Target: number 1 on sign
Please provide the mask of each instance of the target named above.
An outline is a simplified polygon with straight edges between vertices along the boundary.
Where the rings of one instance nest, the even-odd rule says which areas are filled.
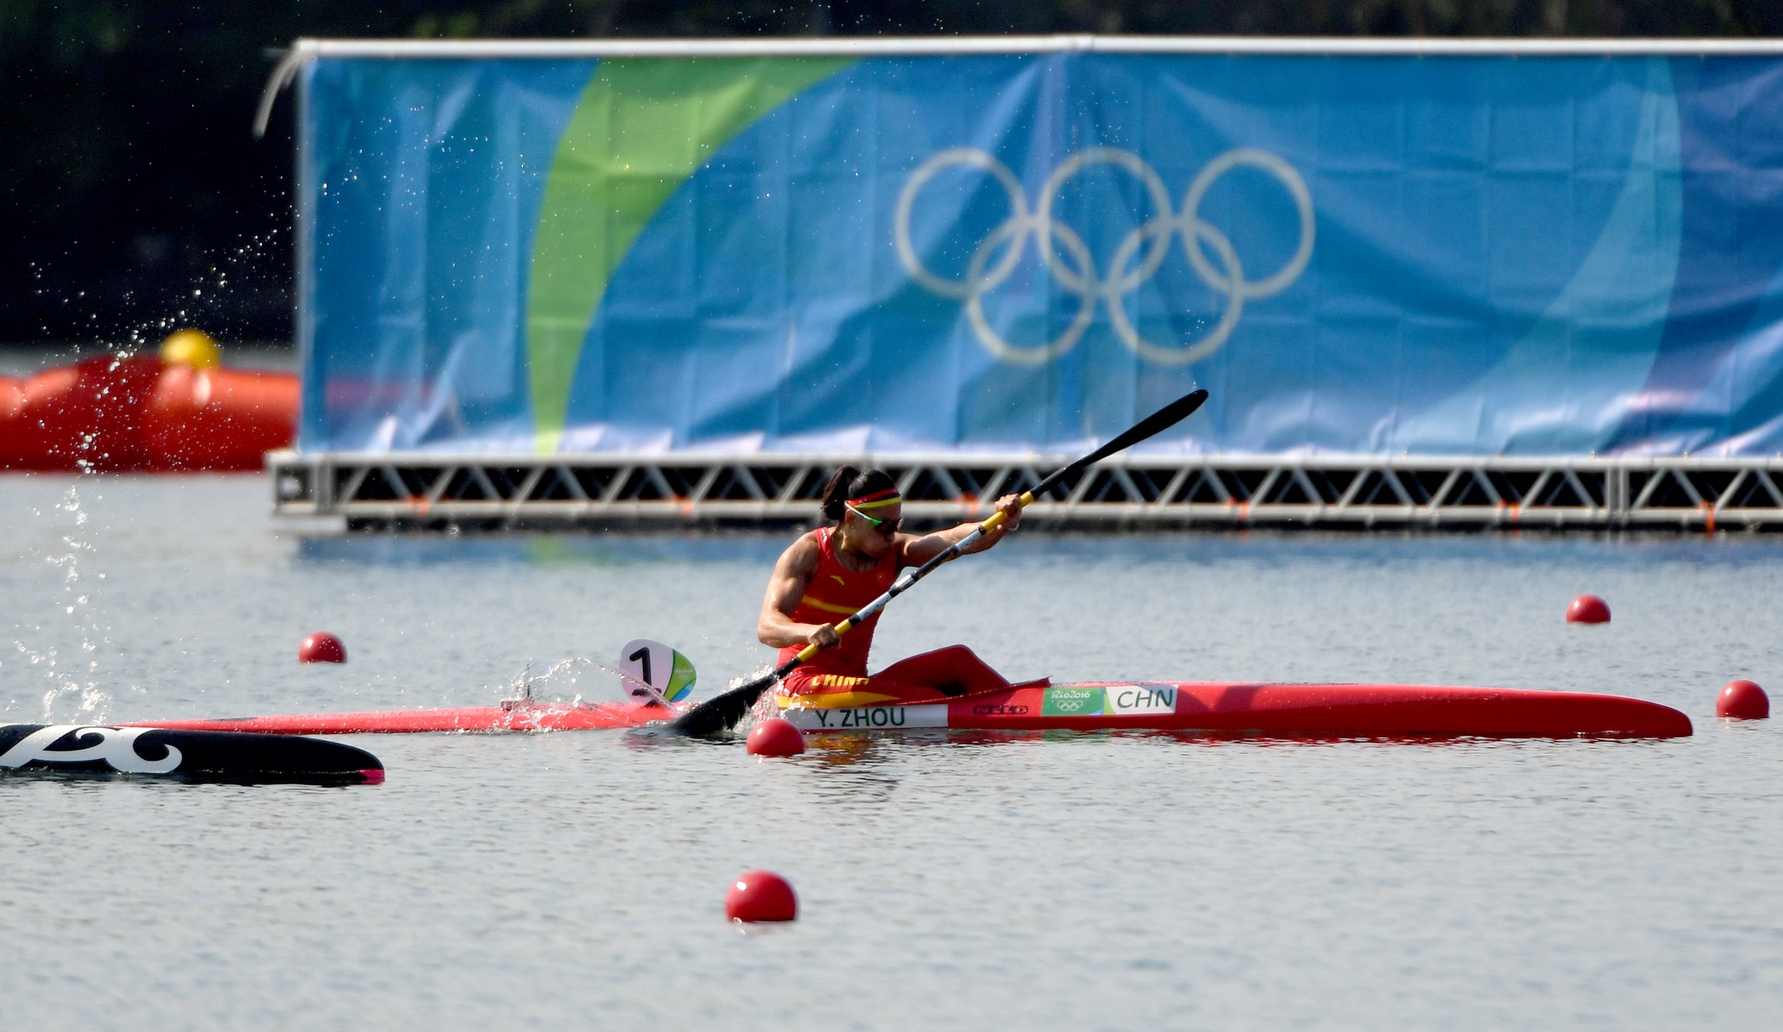
[[[627,643],[621,650],[621,668],[627,678],[627,691],[635,698],[666,704],[680,702],[692,692],[697,674],[690,660],[667,645],[647,639],[638,639]]]

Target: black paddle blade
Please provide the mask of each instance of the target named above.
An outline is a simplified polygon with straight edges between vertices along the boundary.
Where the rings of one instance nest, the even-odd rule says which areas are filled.
[[[696,705],[667,725],[671,731],[693,737],[711,737],[735,727],[752,708],[757,700],[777,682],[777,671],[772,671]]]
[[[1208,392],[1204,389],[1196,389],[1157,411],[1073,465],[1087,465],[1146,440],[1181,421],[1193,413],[1207,400]]]
[[[1191,415],[1208,399],[1208,392],[1204,389],[1196,389],[1165,406],[1094,451],[1055,471],[1034,488],[1032,493],[1037,498],[1042,496],[1065,477],[1090,465],[1152,437]]]

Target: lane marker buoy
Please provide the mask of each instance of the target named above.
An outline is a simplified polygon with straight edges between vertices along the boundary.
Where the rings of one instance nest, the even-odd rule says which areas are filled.
[[[1738,679],[1728,683],[1720,692],[1716,702],[1717,717],[1732,719],[1768,719],[1770,710],[1768,696],[1758,684],[1749,680]]]
[[[736,877],[726,897],[726,916],[732,922],[783,922],[795,920],[797,909],[796,897],[789,883],[779,875],[765,870],[753,870]]]
[[[781,718],[768,718],[757,724],[747,736],[746,751],[751,755],[779,757],[792,756],[802,754],[806,748],[801,731],[789,721]]]
[[[1610,622],[1611,616],[1608,605],[1601,597],[1591,594],[1584,594],[1574,599],[1569,606],[1566,615],[1566,622],[1571,623],[1598,624]]]
[[[331,633],[325,632],[317,632],[306,637],[300,646],[298,657],[300,663],[346,663],[346,653],[341,639]]]

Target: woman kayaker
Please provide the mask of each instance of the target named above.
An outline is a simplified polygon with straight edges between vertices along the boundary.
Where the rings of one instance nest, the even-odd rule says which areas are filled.
[[[783,695],[847,697],[824,700],[829,705],[863,705],[877,702],[933,700],[1011,686],[1009,682],[965,646],[956,645],[904,659],[869,676],[867,662],[878,614],[839,637],[834,625],[889,589],[901,567],[919,566],[970,533],[978,524],[968,523],[926,535],[901,533],[901,498],[894,481],[882,470],[861,471],[846,465],[837,470],[824,492],[822,512],[835,523],[804,534],[780,556],[766,592],[757,629],[760,641],[781,650],[777,663],[784,664],[810,643],[823,647],[785,679],[779,690]],[[1019,524],[1022,510],[1017,494],[1000,497],[995,507],[1006,514],[1006,522],[963,551],[978,552],[992,547]]]

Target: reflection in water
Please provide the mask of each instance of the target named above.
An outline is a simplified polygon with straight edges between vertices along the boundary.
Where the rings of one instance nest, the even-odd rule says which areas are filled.
[[[881,735],[819,735],[806,737],[808,748],[802,759],[806,768],[815,770],[817,776],[805,780],[802,785],[816,796],[820,802],[837,802],[851,807],[886,804],[895,793],[901,780],[894,772],[895,767],[890,756],[893,746]]]
[[[1056,732],[921,729],[897,732],[824,733],[807,736],[808,751],[802,759],[806,766],[817,768],[820,775],[803,784],[822,799],[857,805],[863,802],[885,803],[903,780],[898,772],[915,759],[919,767],[948,762],[945,758],[934,761],[909,755],[913,751],[927,752],[937,749],[984,749],[1036,741],[1060,734]]]

